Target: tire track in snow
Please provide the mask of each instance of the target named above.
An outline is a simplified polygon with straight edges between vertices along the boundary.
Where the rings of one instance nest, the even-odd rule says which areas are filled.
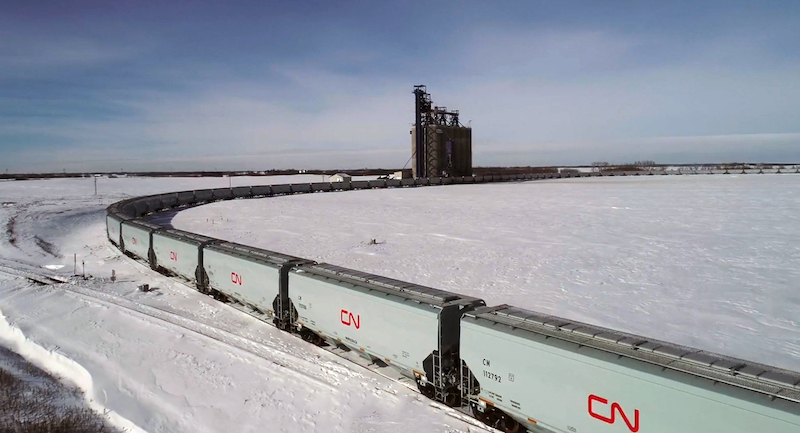
[[[229,331],[203,323],[176,313],[165,311],[159,308],[134,302],[124,298],[84,287],[59,285],[54,287],[60,288],[90,302],[96,302],[102,305],[120,307],[135,315],[142,315],[213,340],[229,348],[234,349],[267,361],[301,379],[326,388],[331,391],[337,390],[335,385],[313,374],[294,368],[291,363],[301,364],[311,367],[324,368],[324,366],[309,361],[305,359],[235,334]]]
[[[339,382],[332,379],[343,374],[364,379],[364,375],[338,363],[327,365],[312,362],[302,357],[278,349],[265,344],[236,334],[228,330],[209,325],[178,313],[139,303],[120,296],[111,294],[77,284],[72,280],[69,284],[55,284],[47,286],[63,290],[88,302],[94,302],[100,305],[121,307],[131,314],[152,318],[167,324],[213,340],[222,345],[266,361],[302,380],[318,385],[331,392],[338,391]],[[496,430],[481,423],[468,414],[456,409],[448,407],[434,401],[428,401],[430,407],[469,426],[468,429],[492,432]],[[421,396],[415,386],[381,371],[375,365],[365,365],[363,360],[349,354],[322,349],[370,372],[396,383]],[[36,272],[16,270],[16,273],[27,278],[35,277],[41,280],[57,282],[65,279],[37,270]],[[310,370],[318,370],[325,374],[316,375],[296,368],[298,364],[308,366]],[[384,393],[395,396],[396,392],[376,386],[373,392]],[[143,266],[132,258],[123,257],[137,265]],[[139,269],[140,273],[146,275],[150,271]],[[272,357],[284,358],[280,362]],[[14,269],[0,264],[2,268]]]

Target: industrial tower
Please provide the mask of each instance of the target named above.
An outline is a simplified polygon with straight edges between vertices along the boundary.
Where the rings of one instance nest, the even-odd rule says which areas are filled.
[[[431,100],[430,95],[424,85],[418,85],[414,87],[415,101],[415,124],[411,132],[412,138],[412,173],[414,178],[431,177],[472,176],[472,155],[471,128],[461,125],[459,121],[459,112],[455,110],[448,111],[446,107],[434,107]]]

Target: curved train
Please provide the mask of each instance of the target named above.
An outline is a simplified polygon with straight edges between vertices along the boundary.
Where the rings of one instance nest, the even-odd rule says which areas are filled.
[[[744,432],[800,433],[800,373],[794,372],[505,305],[487,307],[484,300],[328,264],[163,227],[140,219],[145,215],[178,207],[222,200],[325,191],[534,179],[536,174],[461,178],[388,180],[258,186],[189,191],[136,198],[113,204],[107,210],[107,238],[124,253],[145,262],[154,270],[186,279],[202,293],[244,304],[273,322],[277,327],[316,344],[331,344],[357,353],[375,363],[390,366],[415,381],[422,395],[471,413],[476,419],[505,432],[623,433],[700,432]]]

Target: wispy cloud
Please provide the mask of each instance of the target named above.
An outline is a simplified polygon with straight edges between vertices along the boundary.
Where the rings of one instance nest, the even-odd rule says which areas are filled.
[[[588,9],[598,16],[520,2],[501,10],[464,4],[456,13],[435,10],[415,24],[372,8],[346,7],[376,19],[356,21],[330,7],[324,16],[282,7],[269,12],[245,5],[222,11],[209,6],[180,15],[181,6],[170,7],[172,22],[145,7],[135,12],[115,7],[113,19],[87,14],[78,25],[66,25],[64,20],[22,17],[0,30],[0,158],[10,169],[53,170],[160,166],[164,169],[205,168],[402,166],[410,155],[409,129],[413,120],[412,84],[427,84],[436,104],[461,110],[463,122],[472,120],[476,164],[577,164],[600,160],[654,159],[665,162],[747,159],[800,158],[797,120],[800,116],[800,54],[795,46],[780,41],[800,38],[800,31],[769,9],[741,17],[721,9],[699,8],[694,15],[660,4],[661,12],[676,19],[644,27],[647,11]]]

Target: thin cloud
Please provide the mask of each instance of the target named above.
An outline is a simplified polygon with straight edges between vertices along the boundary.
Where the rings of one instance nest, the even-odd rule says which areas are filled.
[[[458,32],[434,38],[415,27],[405,27],[398,17],[385,17],[388,27],[404,32],[391,39],[373,27],[335,18],[317,27],[306,22],[299,43],[292,39],[293,26],[239,29],[227,21],[206,17],[217,33],[211,38],[201,26],[131,21],[109,38],[109,23],[95,33],[53,22],[38,28],[21,24],[0,32],[1,90],[14,96],[0,97],[0,158],[11,168],[90,170],[100,166],[118,170],[117,165],[182,169],[260,167],[322,168],[326,167],[403,166],[411,152],[409,131],[413,117],[412,84],[427,84],[436,104],[460,110],[462,122],[472,121],[475,165],[545,164],[584,164],[596,160],[652,159],[665,163],[715,160],[794,158],[800,151],[797,120],[800,115],[800,61],[792,49],[776,47],[777,42],[798,34],[782,20],[764,20],[744,26],[729,14],[684,34],[679,24],[661,23],[657,31],[621,24],[637,18],[604,14],[602,23],[589,16],[568,24],[562,19],[536,15],[529,12],[513,19],[497,14],[476,26],[456,20],[452,25]],[[464,17],[491,15],[495,12],[465,5]]]

